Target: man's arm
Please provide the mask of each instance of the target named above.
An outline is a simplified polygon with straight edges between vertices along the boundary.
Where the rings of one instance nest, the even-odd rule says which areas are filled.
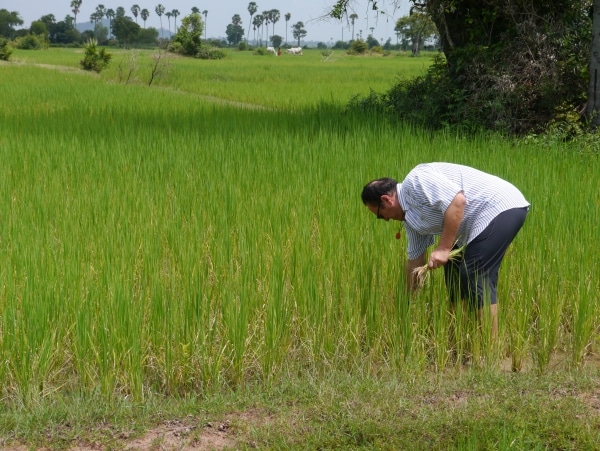
[[[416,259],[412,260],[407,260],[405,267],[406,289],[409,294],[415,292],[418,286],[414,270],[419,267],[425,265],[425,252],[421,256]]]
[[[428,263],[429,269],[434,269],[446,264],[453,246],[456,239],[457,233],[463,218],[466,199],[462,192],[458,192],[444,214],[442,233],[437,247],[431,252]]]

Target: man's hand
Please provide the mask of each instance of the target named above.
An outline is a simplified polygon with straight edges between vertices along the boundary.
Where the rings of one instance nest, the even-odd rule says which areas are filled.
[[[431,253],[428,262],[429,269],[435,269],[446,264],[455,241],[457,233],[463,218],[466,199],[463,193],[459,192],[455,196],[453,200],[446,210],[444,214],[443,226],[442,231],[438,245]]]
[[[449,259],[450,250],[435,248],[431,253],[429,257],[428,264],[429,269],[435,269],[445,265]]]

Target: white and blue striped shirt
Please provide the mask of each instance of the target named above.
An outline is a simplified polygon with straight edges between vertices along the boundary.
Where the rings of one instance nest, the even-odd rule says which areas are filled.
[[[434,236],[442,233],[444,213],[458,192],[465,194],[466,202],[463,218],[457,233],[456,239],[460,247],[467,244],[479,235],[498,214],[513,208],[529,207],[529,203],[515,186],[500,178],[467,166],[448,163],[427,163],[416,166],[397,187],[398,198],[401,207],[405,212],[404,226],[408,240],[408,258],[412,260],[422,255],[428,247],[434,244]]]

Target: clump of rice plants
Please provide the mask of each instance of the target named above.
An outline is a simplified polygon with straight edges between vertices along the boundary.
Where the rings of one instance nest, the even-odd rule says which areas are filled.
[[[413,273],[416,279],[418,288],[422,288],[425,284],[428,278],[430,273],[430,269],[427,263],[414,269]],[[454,261],[460,258],[464,250],[464,245],[463,247],[457,248],[452,250],[449,255],[449,261]]]

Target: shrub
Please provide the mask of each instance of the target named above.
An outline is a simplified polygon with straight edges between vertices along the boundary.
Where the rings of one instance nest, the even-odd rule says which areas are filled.
[[[180,55],[184,54],[184,48],[181,42],[175,41],[173,41],[169,46],[168,51],[172,53],[180,54]]]
[[[29,50],[37,50],[45,48],[48,46],[43,36],[39,36],[34,34],[28,34],[15,40],[15,44],[16,48],[20,49]]]
[[[101,72],[109,63],[113,55],[109,53],[103,48],[98,49],[97,44],[99,43],[94,39],[89,39],[84,45],[85,52],[84,59],[80,61],[82,68],[89,71]]]
[[[5,38],[0,36],[0,60],[8,61],[13,51],[12,47],[9,45],[9,41]]]
[[[226,54],[224,50],[216,48],[203,48],[198,51],[197,56],[198,58],[203,59],[219,60],[225,58]]]
[[[238,50],[243,51],[248,50],[248,46],[246,42],[245,41],[241,41],[238,45]]]
[[[371,53],[378,54],[383,54],[384,52],[382,47],[378,45],[375,46],[371,48]]]
[[[351,44],[350,48],[348,52],[350,54],[365,54],[368,49],[368,44],[365,42],[361,40],[353,40]]]

